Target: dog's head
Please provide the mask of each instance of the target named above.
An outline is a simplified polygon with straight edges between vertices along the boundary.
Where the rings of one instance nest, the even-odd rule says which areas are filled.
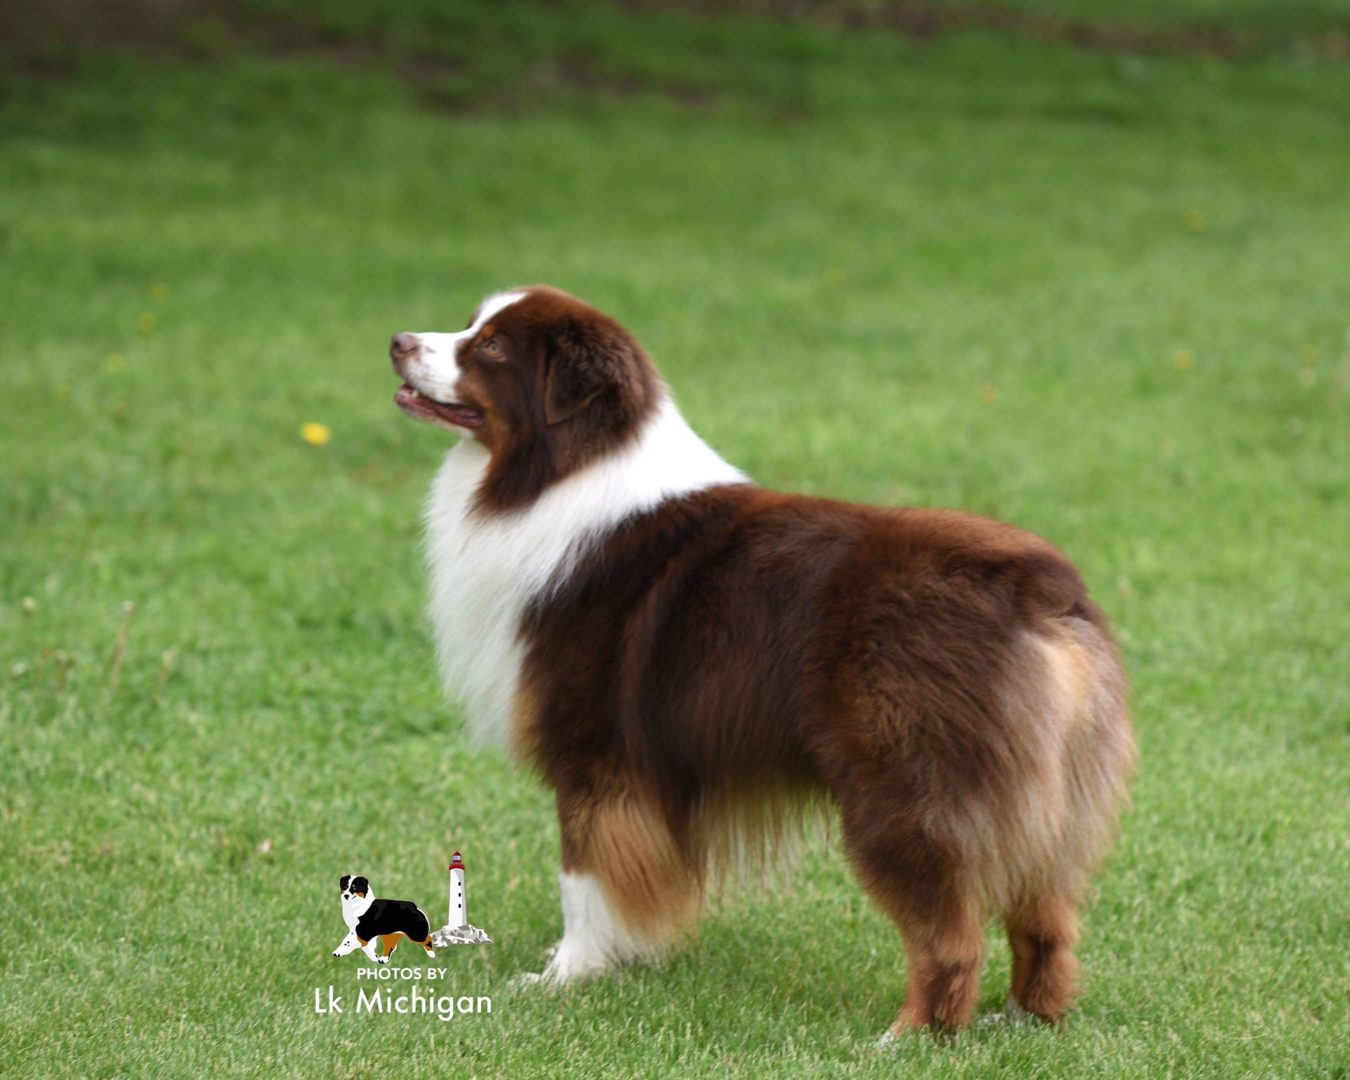
[[[365,898],[369,892],[369,884],[367,879],[362,876],[343,875],[340,880],[341,897],[345,901],[355,898]]]
[[[443,427],[481,444],[491,456],[488,481],[480,496],[487,509],[513,509],[530,501],[549,485],[634,435],[644,418],[656,408],[664,392],[654,366],[632,336],[612,319],[566,293],[543,285],[497,293],[480,304],[463,331],[455,333],[401,333],[392,338],[390,354],[395,372],[404,380],[394,400],[408,416]]]

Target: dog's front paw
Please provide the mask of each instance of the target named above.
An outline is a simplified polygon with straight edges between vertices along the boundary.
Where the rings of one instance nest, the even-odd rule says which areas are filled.
[[[556,986],[562,981],[557,978],[556,958],[562,943],[556,943],[545,952],[545,967],[543,971],[519,973],[508,980],[508,987],[513,990],[520,991],[539,987]]]
[[[542,982],[558,987],[589,980],[604,974],[612,967],[604,955],[594,951],[571,947],[564,941],[553,952],[540,978]]]
[[[388,964],[390,959],[388,955],[381,955],[375,958],[376,962],[380,964]]]
[[[338,958],[340,955],[339,951],[334,950],[331,955],[335,958]]]
[[[539,985],[545,978],[545,974],[538,972],[522,972],[510,978],[507,984],[508,988],[515,991],[526,990]]]

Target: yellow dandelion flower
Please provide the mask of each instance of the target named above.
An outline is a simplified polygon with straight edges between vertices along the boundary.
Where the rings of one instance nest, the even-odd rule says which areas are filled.
[[[25,614],[30,615],[36,612],[38,605],[36,600],[31,596],[26,596],[22,598],[21,605],[22,609]]]
[[[1304,363],[1308,365],[1315,364],[1318,356],[1318,350],[1316,346],[1310,343],[1302,345],[1300,352],[1301,358]]]
[[[119,370],[125,365],[125,356],[118,352],[109,352],[106,357],[106,369],[111,372]]]
[[[1180,372],[1186,372],[1191,370],[1194,365],[1194,356],[1189,350],[1181,349],[1175,352],[1173,356],[1173,363],[1175,368]]]
[[[61,384],[56,389],[56,397],[59,402],[64,403],[69,401],[71,396],[71,391],[69,385],[65,384]]]
[[[151,335],[156,327],[156,319],[153,314],[146,312],[137,316],[136,323],[138,331],[145,336]]]
[[[1195,234],[1201,233],[1205,231],[1207,224],[1205,216],[1199,211],[1194,209],[1187,212],[1185,216],[1185,226],[1188,232]]]
[[[168,298],[170,294],[170,286],[164,282],[155,282],[150,289],[150,296],[156,301],[162,302]]]
[[[300,426],[300,434],[302,439],[309,444],[316,447],[325,445],[331,440],[331,431],[326,425],[316,422],[306,422]]]
[[[979,394],[983,402],[988,405],[992,405],[998,402],[999,398],[999,393],[997,387],[993,384],[989,382],[982,382],[979,387]]]

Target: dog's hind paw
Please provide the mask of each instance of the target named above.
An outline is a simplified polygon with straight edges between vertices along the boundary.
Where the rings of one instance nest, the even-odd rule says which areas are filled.
[[[1001,1025],[1017,1027],[1031,1027],[1037,1025],[1038,1019],[1035,1015],[1024,1009],[1010,996],[1007,1000],[1003,1009],[998,1011],[981,1016],[977,1021],[977,1026],[986,1027]]]

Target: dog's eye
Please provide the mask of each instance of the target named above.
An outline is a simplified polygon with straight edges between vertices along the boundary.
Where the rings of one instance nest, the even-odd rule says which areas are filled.
[[[483,350],[489,355],[495,357],[500,357],[503,351],[500,342],[495,338],[490,338],[482,346]]]

